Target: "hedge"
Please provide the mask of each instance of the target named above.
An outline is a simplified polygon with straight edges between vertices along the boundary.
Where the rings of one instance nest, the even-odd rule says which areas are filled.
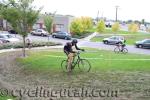
[[[1,49],[5,49],[18,48],[23,48],[23,43],[2,43],[4,44],[0,44],[0,51]],[[60,43],[46,42],[33,42],[32,45],[32,47],[38,47],[47,46],[51,46],[62,45]],[[27,45],[26,46],[27,48]]]

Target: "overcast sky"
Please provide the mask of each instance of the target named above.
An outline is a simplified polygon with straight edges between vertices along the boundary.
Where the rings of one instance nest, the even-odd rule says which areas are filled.
[[[104,17],[115,20],[115,6],[117,5],[119,6],[118,13],[118,19],[121,20],[130,20],[128,19],[136,20],[140,20],[145,19],[145,20],[150,22],[150,11],[149,13],[150,7],[150,0],[35,0],[34,5],[38,6],[36,7],[39,7],[43,6],[44,7],[42,11],[43,12],[53,12],[57,10],[57,14],[69,15],[73,15],[77,17],[80,16],[89,16],[95,18],[97,15],[98,9],[99,11],[99,17],[103,16]]]

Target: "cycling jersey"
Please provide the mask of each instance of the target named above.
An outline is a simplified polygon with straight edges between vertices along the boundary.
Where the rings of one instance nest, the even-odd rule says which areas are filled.
[[[65,46],[64,47],[64,52],[68,55],[70,53],[75,53],[75,50],[74,52],[72,48],[74,45],[77,50],[82,50],[76,46],[78,45],[71,43],[73,42],[67,42]]]

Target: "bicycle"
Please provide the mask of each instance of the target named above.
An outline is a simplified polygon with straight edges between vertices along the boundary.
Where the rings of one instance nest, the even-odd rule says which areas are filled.
[[[120,52],[125,54],[128,53],[128,49],[126,48],[124,47],[126,46],[121,47],[121,45],[116,45],[116,48],[114,48],[114,52],[116,53],[120,53]]]
[[[80,71],[85,72],[89,72],[91,68],[91,66],[90,62],[86,59],[82,59],[80,56],[80,52],[78,51],[76,55],[77,59],[75,61],[75,56],[74,59],[71,65],[71,70],[73,70],[74,69],[76,65],[78,65],[78,69],[79,67]],[[68,61],[67,60],[63,60],[61,63],[61,67],[64,72],[67,72],[67,65]]]

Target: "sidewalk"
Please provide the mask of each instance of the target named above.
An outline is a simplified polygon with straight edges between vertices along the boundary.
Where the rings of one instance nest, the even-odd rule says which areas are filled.
[[[88,36],[81,40],[89,41],[90,41],[90,39],[94,37],[99,33],[95,32],[94,33]]]
[[[49,49],[54,48],[52,49],[63,48],[63,45],[60,46],[51,46],[39,47],[35,47],[30,49],[32,50],[36,50]],[[17,51],[21,51],[22,49],[23,48],[15,49],[11,48],[13,49],[6,49],[0,50],[0,53],[10,52]],[[27,48],[26,48],[26,50],[31,50]]]

